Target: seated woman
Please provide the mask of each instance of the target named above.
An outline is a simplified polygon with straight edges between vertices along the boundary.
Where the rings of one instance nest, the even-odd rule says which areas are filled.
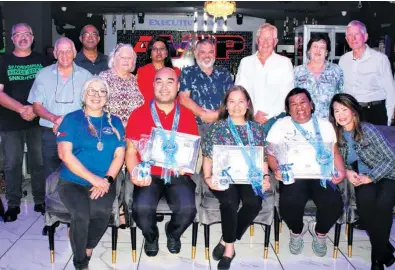
[[[227,91],[220,108],[220,112],[219,121],[213,124],[203,141],[202,150],[204,158],[203,164],[204,180],[220,203],[221,223],[223,236],[219,243],[215,248],[212,255],[215,260],[220,260],[218,264],[218,269],[229,269],[232,261],[235,256],[234,245],[236,239],[240,240],[246,230],[261,210],[262,198],[254,194],[270,189],[270,184],[267,164],[265,155],[262,174],[260,179],[255,179],[259,190],[254,190],[252,185],[231,184],[227,190],[219,190],[212,178],[212,169],[213,145],[264,146],[265,137],[263,129],[263,126],[253,121],[254,115],[251,99],[247,91],[241,86],[234,86]],[[244,205],[239,211],[239,205],[240,199]]]
[[[103,110],[107,102],[109,94],[109,88],[107,83],[99,77],[94,76],[84,83],[81,97],[83,104],[83,109],[67,114],[64,118],[58,130],[57,137],[59,158],[62,160],[59,184],[59,197],[71,215],[70,234],[71,247],[74,255],[73,262],[76,269],[88,269],[88,265],[92,252],[105,232],[112,212],[112,207],[116,194],[116,187],[113,183],[124,161],[125,152],[124,129],[120,119]]]
[[[267,137],[268,147],[268,161],[270,167],[275,174],[276,179],[280,181],[279,205],[280,213],[290,230],[290,240],[289,247],[292,254],[300,254],[304,246],[303,236],[308,228],[313,237],[312,248],[316,255],[322,257],[326,255],[327,250],[326,241],[327,233],[342,213],[343,205],[341,194],[335,185],[343,180],[345,173],[343,161],[336,145],[336,135],[330,122],[314,115],[314,104],[308,91],[301,88],[295,88],[288,93],[285,102],[287,117],[278,120],[272,127]],[[311,143],[315,151],[303,152],[303,147],[299,155],[301,160],[307,160],[320,171],[323,179],[296,179],[293,183],[287,179],[282,179],[282,174],[287,175],[280,169],[284,164],[281,156],[272,149],[273,145],[282,146],[288,142]],[[308,224],[303,221],[305,205],[311,198],[317,207],[316,220]],[[334,154],[324,146],[331,143],[334,147]],[[338,173],[335,175],[332,160]],[[280,155],[286,155],[284,147]]]
[[[144,97],[146,103],[149,103],[154,97],[154,91],[153,84],[156,71],[162,68],[167,67],[173,68],[179,78],[180,74],[180,70],[176,67],[173,67],[170,52],[169,46],[165,38],[158,36],[154,36],[148,44],[146,55],[146,64],[138,69],[137,74],[137,80],[138,86],[140,90]]]
[[[363,121],[360,106],[357,100],[349,94],[336,94],[333,98],[330,104],[330,118],[337,135],[340,152],[346,164],[346,177],[355,187],[356,202],[359,215],[368,233],[372,248],[371,253],[372,265],[371,269],[384,269],[384,264],[388,267],[392,265],[395,261],[393,253],[395,248],[389,242],[390,233],[393,221],[393,215],[392,210],[395,204],[395,151],[387,140],[374,125]]]
[[[329,38],[326,34],[320,33],[316,34],[312,35],[307,45],[307,54],[309,61],[305,64],[295,67],[294,72],[294,81],[295,87],[304,88],[309,91],[310,94],[315,105],[315,111],[314,113],[317,117],[327,119],[329,118],[329,107],[331,98],[337,93],[343,92],[344,77],[342,69],[336,64],[326,61],[331,50],[331,43]]]

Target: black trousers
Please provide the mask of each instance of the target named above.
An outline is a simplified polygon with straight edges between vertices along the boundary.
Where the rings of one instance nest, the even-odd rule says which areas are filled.
[[[382,125],[387,126],[388,116],[387,117],[387,112],[385,104],[385,100],[383,100],[380,104],[368,106],[361,106],[362,110],[362,119],[365,121],[375,125]]]
[[[164,195],[173,214],[167,228],[169,234],[174,238],[178,239],[193,221],[196,215],[195,192],[196,184],[192,181],[191,177],[186,175],[177,177],[172,176],[170,184],[165,185],[164,180],[157,176],[152,175],[152,182],[150,186],[144,187],[134,187],[133,196],[132,216],[137,226],[141,229],[145,239],[149,242],[153,242],[159,235],[156,218],[156,212],[157,206],[162,196]]]
[[[42,128],[42,155],[44,167],[44,175],[45,179],[52,173],[57,170],[61,163],[61,161],[59,158],[58,154],[56,136],[53,132],[51,128],[43,127]]]
[[[387,245],[389,241],[391,228],[393,221],[393,216],[392,211],[395,204],[395,181],[383,178],[377,182],[359,186],[355,188],[357,207],[360,216],[366,228],[366,230],[369,236],[372,248],[372,257],[379,260],[387,254]]]
[[[213,195],[218,199],[220,203],[221,223],[223,239],[225,243],[234,243],[236,239],[240,240],[247,229],[258,214],[262,207],[262,200],[260,196],[256,196],[251,186],[252,185],[230,185],[228,189],[223,191],[218,191],[212,190]],[[242,206],[239,211],[240,198],[242,202]]]
[[[326,189],[320,185],[320,180],[297,180],[292,185],[285,185],[280,181],[280,195],[279,206],[281,215],[283,219],[294,234],[300,234],[303,229],[303,219],[305,206],[309,199],[312,199],[317,208],[316,217],[316,233],[326,234],[335,223],[342,213],[344,204],[343,203],[341,195],[338,189],[335,190],[328,185]]]
[[[112,213],[112,207],[116,194],[116,183],[112,184],[109,190],[109,192],[102,197],[95,200],[90,199],[90,194],[89,190],[92,186],[84,186],[61,179],[58,186],[60,199],[68,210],[71,216],[70,231],[70,241],[74,257],[73,258],[74,266],[79,269],[88,266],[88,259],[86,255],[86,249],[92,249],[96,247],[106,230]]]
[[[11,131],[4,131],[0,132],[2,143],[1,143],[4,156],[4,169],[6,184],[6,196],[8,203],[8,207],[16,207],[20,206],[22,195],[22,180],[23,182],[22,168],[24,153],[24,144],[26,143],[28,151],[28,164],[31,177],[32,192],[35,204],[41,204],[45,202],[45,181],[43,165],[41,138],[41,128],[37,126],[26,129]]]

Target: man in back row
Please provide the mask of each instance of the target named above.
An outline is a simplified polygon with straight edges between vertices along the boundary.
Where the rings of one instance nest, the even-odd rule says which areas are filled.
[[[37,74],[41,69],[50,64],[48,58],[36,52],[33,52],[31,48],[34,38],[32,29],[28,24],[22,23],[12,26],[11,38],[15,47],[12,53],[3,55],[0,65],[0,133],[5,160],[6,197],[8,202],[8,209],[3,217],[6,222],[11,222],[16,220],[17,216],[20,212],[20,205],[22,194],[22,167],[25,142],[28,150],[28,163],[31,175],[31,179],[32,191],[35,205],[33,211],[45,213],[45,179],[43,169],[43,161],[41,151],[41,130],[38,123],[37,115],[34,113],[32,105],[27,101],[29,92]]]

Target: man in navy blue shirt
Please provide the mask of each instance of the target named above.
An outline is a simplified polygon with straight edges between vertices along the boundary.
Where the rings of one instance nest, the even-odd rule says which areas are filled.
[[[80,35],[80,40],[83,46],[81,50],[77,55],[75,59],[75,63],[89,71],[93,75],[98,75],[99,73],[108,69],[108,61],[107,56],[102,53],[98,51],[97,47],[100,40],[100,36],[98,31],[96,27],[92,25],[87,25],[82,28]]]
[[[208,130],[209,124],[217,121],[219,113],[218,110],[226,91],[233,86],[233,81],[231,75],[228,70],[222,67],[214,66],[215,58],[215,47],[213,41],[205,38],[197,42],[196,48],[194,53],[197,64],[193,66],[184,68],[180,76],[180,103],[192,111],[196,117],[199,127],[200,136],[204,136]]]

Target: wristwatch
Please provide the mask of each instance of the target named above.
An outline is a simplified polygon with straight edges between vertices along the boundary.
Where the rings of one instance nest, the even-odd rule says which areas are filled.
[[[111,176],[108,175],[104,176],[104,180],[105,178],[107,180],[109,184],[113,184],[114,180],[115,179]]]

